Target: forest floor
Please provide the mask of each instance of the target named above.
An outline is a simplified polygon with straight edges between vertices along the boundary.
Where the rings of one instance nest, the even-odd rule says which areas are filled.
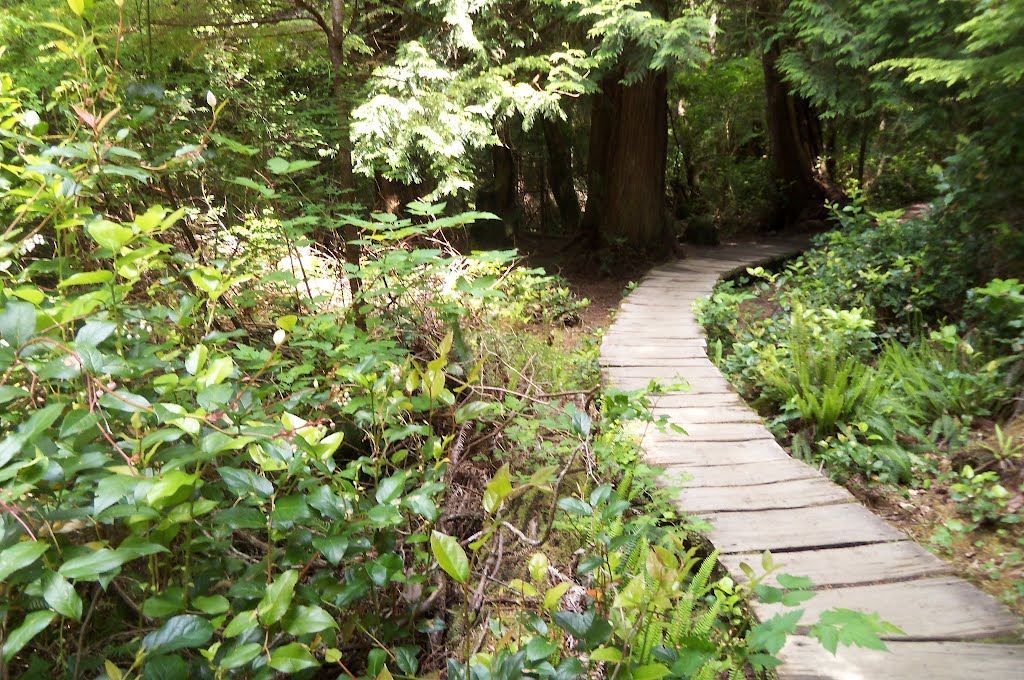
[[[1004,529],[966,522],[952,497],[949,482],[938,478],[928,489],[899,489],[891,486],[869,483],[860,476],[849,480],[846,486],[864,505],[954,567],[955,572],[1001,600],[1019,616],[1024,616],[1024,539]],[[974,439],[970,445],[957,454],[956,458],[968,461],[988,458],[987,447],[998,446],[993,425],[973,431]],[[1024,417],[1017,417],[1003,429],[1003,434],[1018,442],[1024,441]],[[1024,494],[1018,493],[1010,504],[1018,508],[1024,500]],[[1024,468],[1018,458],[1016,474],[1018,481],[1024,476]]]

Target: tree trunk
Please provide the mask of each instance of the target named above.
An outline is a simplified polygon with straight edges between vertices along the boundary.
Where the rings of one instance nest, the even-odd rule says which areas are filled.
[[[499,131],[499,137],[504,142],[490,147],[493,172],[493,178],[489,184],[480,188],[477,195],[477,208],[495,214],[500,220],[478,221],[473,225],[472,232],[474,242],[481,248],[494,248],[503,247],[509,244],[507,230],[517,234],[521,216],[518,198],[519,177],[513,152],[506,142],[506,136]]]
[[[602,90],[593,100],[588,168],[588,195],[583,224],[584,232],[607,241],[622,241],[634,247],[653,248],[664,246],[670,234],[665,189],[665,177],[667,146],[667,74],[652,72],[639,82],[628,86],[620,84],[617,74],[606,76],[602,81]]]
[[[782,47],[775,41],[764,53],[762,58],[766,93],[766,113],[775,177],[781,193],[777,222],[784,227],[820,212],[827,194],[815,171],[815,166],[823,151],[823,144],[820,120],[807,101],[790,93],[776,65]]]
[[[572,147],[568,136],[567,125],[562,121],[544,119],[542,123],[548,159],[546,170],[546,178],[558,209],[561,229],[570,233],[575,233],[579,227],[581,215],[579,201],[575,188],[572,158]]]

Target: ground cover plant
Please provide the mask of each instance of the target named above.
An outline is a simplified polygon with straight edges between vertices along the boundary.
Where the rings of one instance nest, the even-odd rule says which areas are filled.
[[[742,585],[715,571],[717,555],[700,544],[696,527],[674,514],[641,461],[627,423],[657,425],[642,394],[597,390],[593,343],[576,354],[559,353],[546,340],[581,305],[557,278],[516,266],[514,251],[462,254],[449,244],[466,228],[493,215],[414,200],[399,214],[340,208],[309,174],[322,161],[260,152],[220,131],[232,105],[209,91],[199,99],[148,92],[119,68],[126,42],[123,17],[105,31],[93,28],[88,3],[68,2],[68,22],[39,24],[64,71],[60,83],[42,94],[10,74],[0,75],[0,287],[0,677],[372,677],[566,678],[610,672],[626,677],[711,677],[767,672],[801,614],[799,609],[756,624],[744,611],[749,597],[796,606],[813,595],[805,578],[779,575],[780,589],[760,583],[776,566],[768,554]],[[810,629],[833,652],[840,643],[882,647],[878,634],[894,630],[871,616],[836,610]]]
[[[1000,225],[970,230],[950,229],[963,217],[954,209],[933,208],[907,217],[897,212],[872,212],[860,201],[844,208],[835,207],[836,229],[817,238],[814,247],[777,271],[750,270],[742,280],[724,283],[700,307],[718,364],[768,420],[769,425],[795,456],[819,465],[939,553],[958,560],[965,553],[975,557],[967,570],[1020,611],[1024,481],[1014,433],[1020,419],[1021,285],[1004,253],[978,259],[947,257],[970,243],[981,245],[987,238],[1014,253],[1020,248]]]

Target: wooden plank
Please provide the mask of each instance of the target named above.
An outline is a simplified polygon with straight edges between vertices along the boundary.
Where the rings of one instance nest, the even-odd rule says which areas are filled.
[[[651,399],[653,407],[667,409],[693,407],[745,407],[746,405],[742,398],[733,390],[726,392],[711,394],[679,393],[660,395],[653,395]]]
[[[782,566],[779,572],[769,575],[764,583],[777,586],[776,573],[786,573],[808,577],[818,586],[844,586],[927,577],[949,573],[949,566],[913,541],[905,540],[897,542],[785,553],[776,556],[776,563]],[[721,560],[734,578],[744,582],[746,578],[739,566],[742,561],[753,565],[760,565],[760,553],[725,555]]]
[[[731,532],[720,531],[724,516],[735,514],[749,515],[756,511],[781,511],[825,507],[837,507],[833,504],[854,504],[854,498],[848,491],[826,479],[818,477],[763,484],[740,486],[684,487],[677,497],[680,507],[690,513],[719,512],[714,521],[716,529],[710,536],[713,543],[724,550],[736,551],[731,542],[752,540],[748,533],[734,536]],[[838,527],[827,527],[820,531],[821,535],[835,543],[845,542],[845,538]],[[797,527],[790,525],[790,531],[800,531]],[[724,541],[723,545],[719,543],[720,536]]]
[[[720,422],[718,423],[692,423],[685,425],[679,424],[686,430],[685,434],[672,431],[656,432],[651,435],[655,441],[679,441],[683,440],[715,443],[720,442],[747,441],[762,439],[774,439],[773,435],[759,422]]]
[[[678,383],[688,387],[672,390],[668,393],[683,394],[725,394],[734,393],[734,389],[728,382],[721,378],[717,380],[703,379],[695,383],[680,379],[642,377],[616,377],[607,383],[625,390],[638,390],[647,388],[651,380],[655,380],[664,388]]]
[[[957,642],[908,642],[894,641],[887,643],[888,651],[878,651],[855,647],[841,647],[834,656],[822,648],[818,641],[810,637],[792,636],[779,654],[782,664],[777,670],[780,679],[787,680],[1020,680],[1024,675],[1024,646],[1007,644],[988,644]]]
[[[762,423],[760,416],[748,407],[739,405],[735,406],[697,406],[683,407],[659,406],[652,409],[655,415],[667,415],[672,422],[680,425],[685,428],[695,424],[712,423]]]
[[[726,381],[719,370],[707,359],[701,364],[693,366],[688,366],[683,369],[668,366],[628,367],[611,367],[605,370],[609,376],[615,378],[642,378],[649,379],[653,378],[662,379],[682,378],[694,383],[707,380]]]
[[[645,460],[652,465],[671,465],[730,466],[739,464],[762,463],[772,461],[791,460],[790,456],[773,440],[758,440],[746,442],[719,443],[712,448],[701,442],[663,442],[655,446],[645,445]]]
[[[724,553],[775,551],[821,548],[900,540],[905,537],[859,504],[843,504],[789,509],[740,512],[723,512],[706,515],[705,519],[713,525],[708,538]]]
[[[603,354],[600,358],[600,365],[608,367],[625,367],[632,368],[655,367],[678,368],[682,370],[686,367],[703,366],[708,360],[702,349],[696,349],[687,356],[681,356],[673,352],[672,356],[657,358],[628,356],[624,354]]]
[[[761,485],[772,485],[783,482],[812,479],[822,480],[826,479],[815,469],[795,459],[789,458],[753,463],[745,463],[726,466],[721,465],[703,466],[690,464],[682,467],[693,478],[687,483],[684,495],[696,487],[741,487]],[[666,465],[667,471],[672,473],[677,466]]]
[[[917,640],[967,640],[1017,635],[1021,630],[1020,620],[1011,614],[997,599],[961,579],[947,576],[894,583],[837,588],[818,591],[815,597],[800,605],[804,612],[801,623],[807,626],[817,621],[823,611],[836,607],[851,609],[867,613],[875,612],[904,631],[906,636],[891,634],[883,636],[888,639]],[[780,604],[765,605],[755,602],[754,609],[760,619],[765,620],[788,609]]]

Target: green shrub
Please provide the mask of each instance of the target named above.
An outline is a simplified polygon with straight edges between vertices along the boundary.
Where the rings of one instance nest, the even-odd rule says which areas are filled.
[[[997,362],[983,362],[970,346],[959,338],[954,327],[948,326],[941,331],[932,333],[931,338],[910,347],[894,342],[887,343],[878,360],[878,367],[889,382],[890,400],[899,404],[901,415],[917,426],[929,426],[943,416],[989,416],[1005,403],[1007,389],[997,368]]]

